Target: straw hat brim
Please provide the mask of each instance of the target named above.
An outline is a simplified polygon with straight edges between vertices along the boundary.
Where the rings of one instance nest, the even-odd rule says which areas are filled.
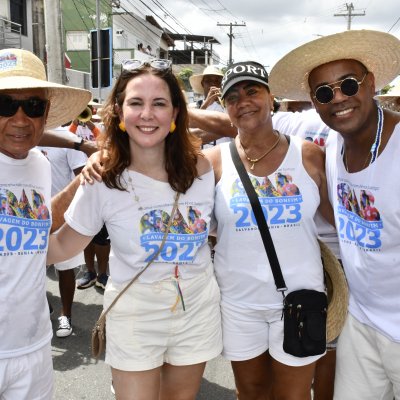
[[[310,100],[308,80],[309,73],[318,66],[334,61],[345,59],[359,60],[374,75],[376,90],[380,90],[400,73],[400,40],[390,34],[382,32],[369,30],[352,30],[323,37],[307,43],[293,50],[283,57],[272,69],[269,78],[271,92],[276,96],[300,100]]]
[[[84,109],[86,107],[92,96],[90,91],[62,85],[55,83],[29,77],[21,76],[4,77],[0,79],[0,90],[20,90],[36,88],[41,88],[47,90],[50,103],[48,115],[45,128],[48,129],[54,128],[62,125],[76,118]]]
[[[201,84],[202,80],[204,75],[200,74],[202,75],[192,75],[189,79],[190,84],[194,92],[200,94],[204,94],[204,90]]]
[[[328,296],[327,325],[327,342],[331,342],[338,337],[342,330],[347,316],[348,310],[349,295],[347,282],[344,271],[341,265],[330,249],[324,243],[319,240],[320,249],[324,267]]]

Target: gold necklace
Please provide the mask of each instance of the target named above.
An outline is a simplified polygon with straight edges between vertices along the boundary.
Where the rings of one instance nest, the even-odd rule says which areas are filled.
[[[139,205],[138,210],[143,210],[143,208],[140,202],[140,199],[135,190],[135,188],[133,184],[133,181],[130,175],[129,170],[127,170],[128,176],[128,181],[131,191],[130,191],[133,195],[135,202]]]
[[[255,164],[259,161],[263,159],[265,157],[276,148],[279,143],[280,139],[280,134],[278,131],[278,137],[277,139],[271,147],[267,149],[267,150],[264,154],[259,157],[254,159],[250,158],[246,152],[246,151],[241,142],[240,137],[239,140],[240,144],[242,148],[246,158],[252,165],[250,166],[250,170],[254,170]]]

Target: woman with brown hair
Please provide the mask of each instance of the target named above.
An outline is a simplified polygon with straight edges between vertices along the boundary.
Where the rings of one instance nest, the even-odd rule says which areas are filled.
[[[58,234],[51,237],[48,262],[53,263],[77,253],[85,247],[105,222],[112,244],[110,263],[110,278],[105,291],[105,310],[132,279],[139,272],[155,257],[152,263],[127,291],[123,293],[107,315],[107,338],[106,361],[111,367],[114,388],[118,399],[154,400],[165,399],[193,400],[198,390],[206,361],[220,354],[222,346],[219,303],[220,295],[213,271],[207,240],[214,201],[214,176],[210,163],[200,155],[198,144],[194,142],[188,131],[188,119],[185,100],[168,60],[153,60],[146,62],[131,60],[124,62],[122,71],[111,93],[103,112],[105,129],[104,142],[108,150],[108,158],[104,161],[103,182],[80,187],[65,216],[66,223]],[[173,216],[171,211],[178,193],[178,208]]]

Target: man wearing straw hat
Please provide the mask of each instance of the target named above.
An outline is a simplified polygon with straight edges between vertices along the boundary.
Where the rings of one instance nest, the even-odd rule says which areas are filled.
[[[281,59],[273,68],[270,75],[271,89],[277,95],[302,100],[310,97],[323,121],[332,129],[327,143],[326,168],[331,200],[334,208],[342,258],[350,289],[349,315],[338,342],[335,388],[335,399],[391,400],[400,398],[400,203],[400,184],[393,178],[399,169],[400,139],[400,114],[380,108],[374,100],[375,92],[391,82],[400,72],[400,40],[389,34],[376,31],[363,30],[345,32],[323,37],[296,48]]]
[[[194,92],[203,96],[205,98],[196,102],[196,108],[200,109],[224,113],[225,111],[221,99],[221,84],[223,76],[222,71],[213,65],[210,65],[205,68],[201,74],[192,75],[189,80]],[[203,143],[203,148],[212,147],[223,142],[231,141],[231,138],[227,137],[221,137],[212,133],[197,128],[193,125],[191,125],[191,132],[195,134],[201,138]]]
[[[2,49],[0,53],[0,257],[0,283],[0,398],[15,400],[24,399],[52,399],[53,377],[50,342],[52,333],[46,296],[46,270],[45,266],[48,236],[51,224],[50,201],[51,186],[50,163],[40,151],[34,148],[38,143],[45,128],[57,127],[69,121],[81,111],[90,98],[90,92],[52,83],[47,81],[43,63],[29,51],[18,49]]]

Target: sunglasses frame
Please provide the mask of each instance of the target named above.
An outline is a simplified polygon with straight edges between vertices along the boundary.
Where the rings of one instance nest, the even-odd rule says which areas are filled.
[[[18,111],[20,106],[28,118],[40,118],[44,116],[46,112],[47,107],[49,100],[36,97],[31,97],[27,99],[20,100],[11,98],[13,96],[5,95],[0,95],[0,105],[1,104],[5,104],[9,107],[12,112],[11,114],[4,114],[5,106],[0,107],[0,117],[13,117]],[[35,107],[40,109],[40,114],[36,114],[38,110],[34,110]],[[34,101],[37,102],[36,105],[32,105]],[[1,99],[5,99],[3,103]],[[43,110],[40,108],[42,106]]]
[[[313,98],[320,104],[328,104],[332,102],[335,96],[335,89],[339,89],[344,96],[350,97],[355,96],[359,91],[359,89],[361,85],[364,81],[369,72],[367,71],[364,75],[362,79],[359,81],[354,77],[347,77],[341,80],[336,81],[331,83],[319,86],[315,91],[313,95]],[[347,94],[343,92],[342,87],[344,81],[353,81],[358,84],[357,85],[357,89],[355,93],[350,95]],[[329,101],[325,102],[320,101],[317,97],[317,92],[322,88],[327,88],[331,89],[332,97]],[[336,85],[334,86],[332,88],[332,85]]]
[[[146,60],[130,59],[122,61],[121,66],[122,70],[130,72],[141,69],[147,66],[151,68],[156,70],[161,71],[171,70],[172,65],[172,61],[167,59],[156,59]]]

